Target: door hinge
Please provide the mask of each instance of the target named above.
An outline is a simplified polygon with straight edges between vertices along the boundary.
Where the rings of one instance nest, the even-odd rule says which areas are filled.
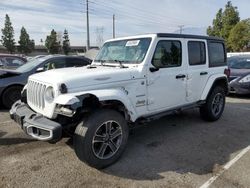
[[[150,105],[154,103],[154,99],[150,98],[152,99],[148,99],[147,101],[147,105]]]

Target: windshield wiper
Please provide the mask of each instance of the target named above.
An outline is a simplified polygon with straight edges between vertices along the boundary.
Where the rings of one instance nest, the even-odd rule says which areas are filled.
[[[115,65],[111,65],[103,64],[109,61],[105,60],[95,60],[95,62],[100,62],[101,64],[101,66],[114,67],[115,67]]]
[[[114,60],[97,60],[94,62],[100,62],[102,66],[106,66],[115,67],[115,65],[107,65],[103,63],[110,62],[114,62],[119,63],[120,68],[128,68],[121,63],[125,62],[126,61]]]
[[[121,63],[123,63],[126,61],[114,60],[114,62],[118,62],[120,66],[120,68],[128,68]]]
[[[103,63],[107,62],[105,61],[107,60],[97,60],[94,62],[100,62],[103,67],[105,65]]]

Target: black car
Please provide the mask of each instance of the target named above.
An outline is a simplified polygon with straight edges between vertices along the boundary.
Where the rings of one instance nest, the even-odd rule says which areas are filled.
[[[240,55],[242,56],[237,56],[229,57],[228,60],[228,65],[231,71],[231,74],[229,79],[230,93],[243,94],[250,94],[250,56],[244,55]]]
[[[22,89],[27,82],[29,76],[35,73],[36,73],[52,69],[64,68],[69,67],[78,67],[85,66],[91,63],[91,60],[85,57],[77,56],[50,55],[45,57],[34,59],[21,66],[15,70],[0,69],[0,103],[7,108],[10,108],[14,102],[18,100],[21,96],[20,94]]]

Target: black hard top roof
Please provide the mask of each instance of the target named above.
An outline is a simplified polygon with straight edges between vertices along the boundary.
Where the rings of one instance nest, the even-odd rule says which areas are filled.
[[[211,40],[224,41],[224,39],[217,37],[204,36],[198,35],[182,34],[166,33],[157,33],[157,37],[167,37],[171,38],[169,37],[174,38],[185,38],[200,39]]]

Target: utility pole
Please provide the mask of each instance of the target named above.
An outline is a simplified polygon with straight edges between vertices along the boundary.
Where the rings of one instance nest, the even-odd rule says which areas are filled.
[[[87,27],[87,39],[86,50],[88,51],[90,48],[90,43],[89,28],[89,7],[88,6],[89,2],[90,1],[86,0],[86,13]]]
[[[178,26],[180,29],[180,34],[182,34],[183,29],[184,25],[180,25]]]
[[[113,14],[113,38],[115,38],[115,14]]]

